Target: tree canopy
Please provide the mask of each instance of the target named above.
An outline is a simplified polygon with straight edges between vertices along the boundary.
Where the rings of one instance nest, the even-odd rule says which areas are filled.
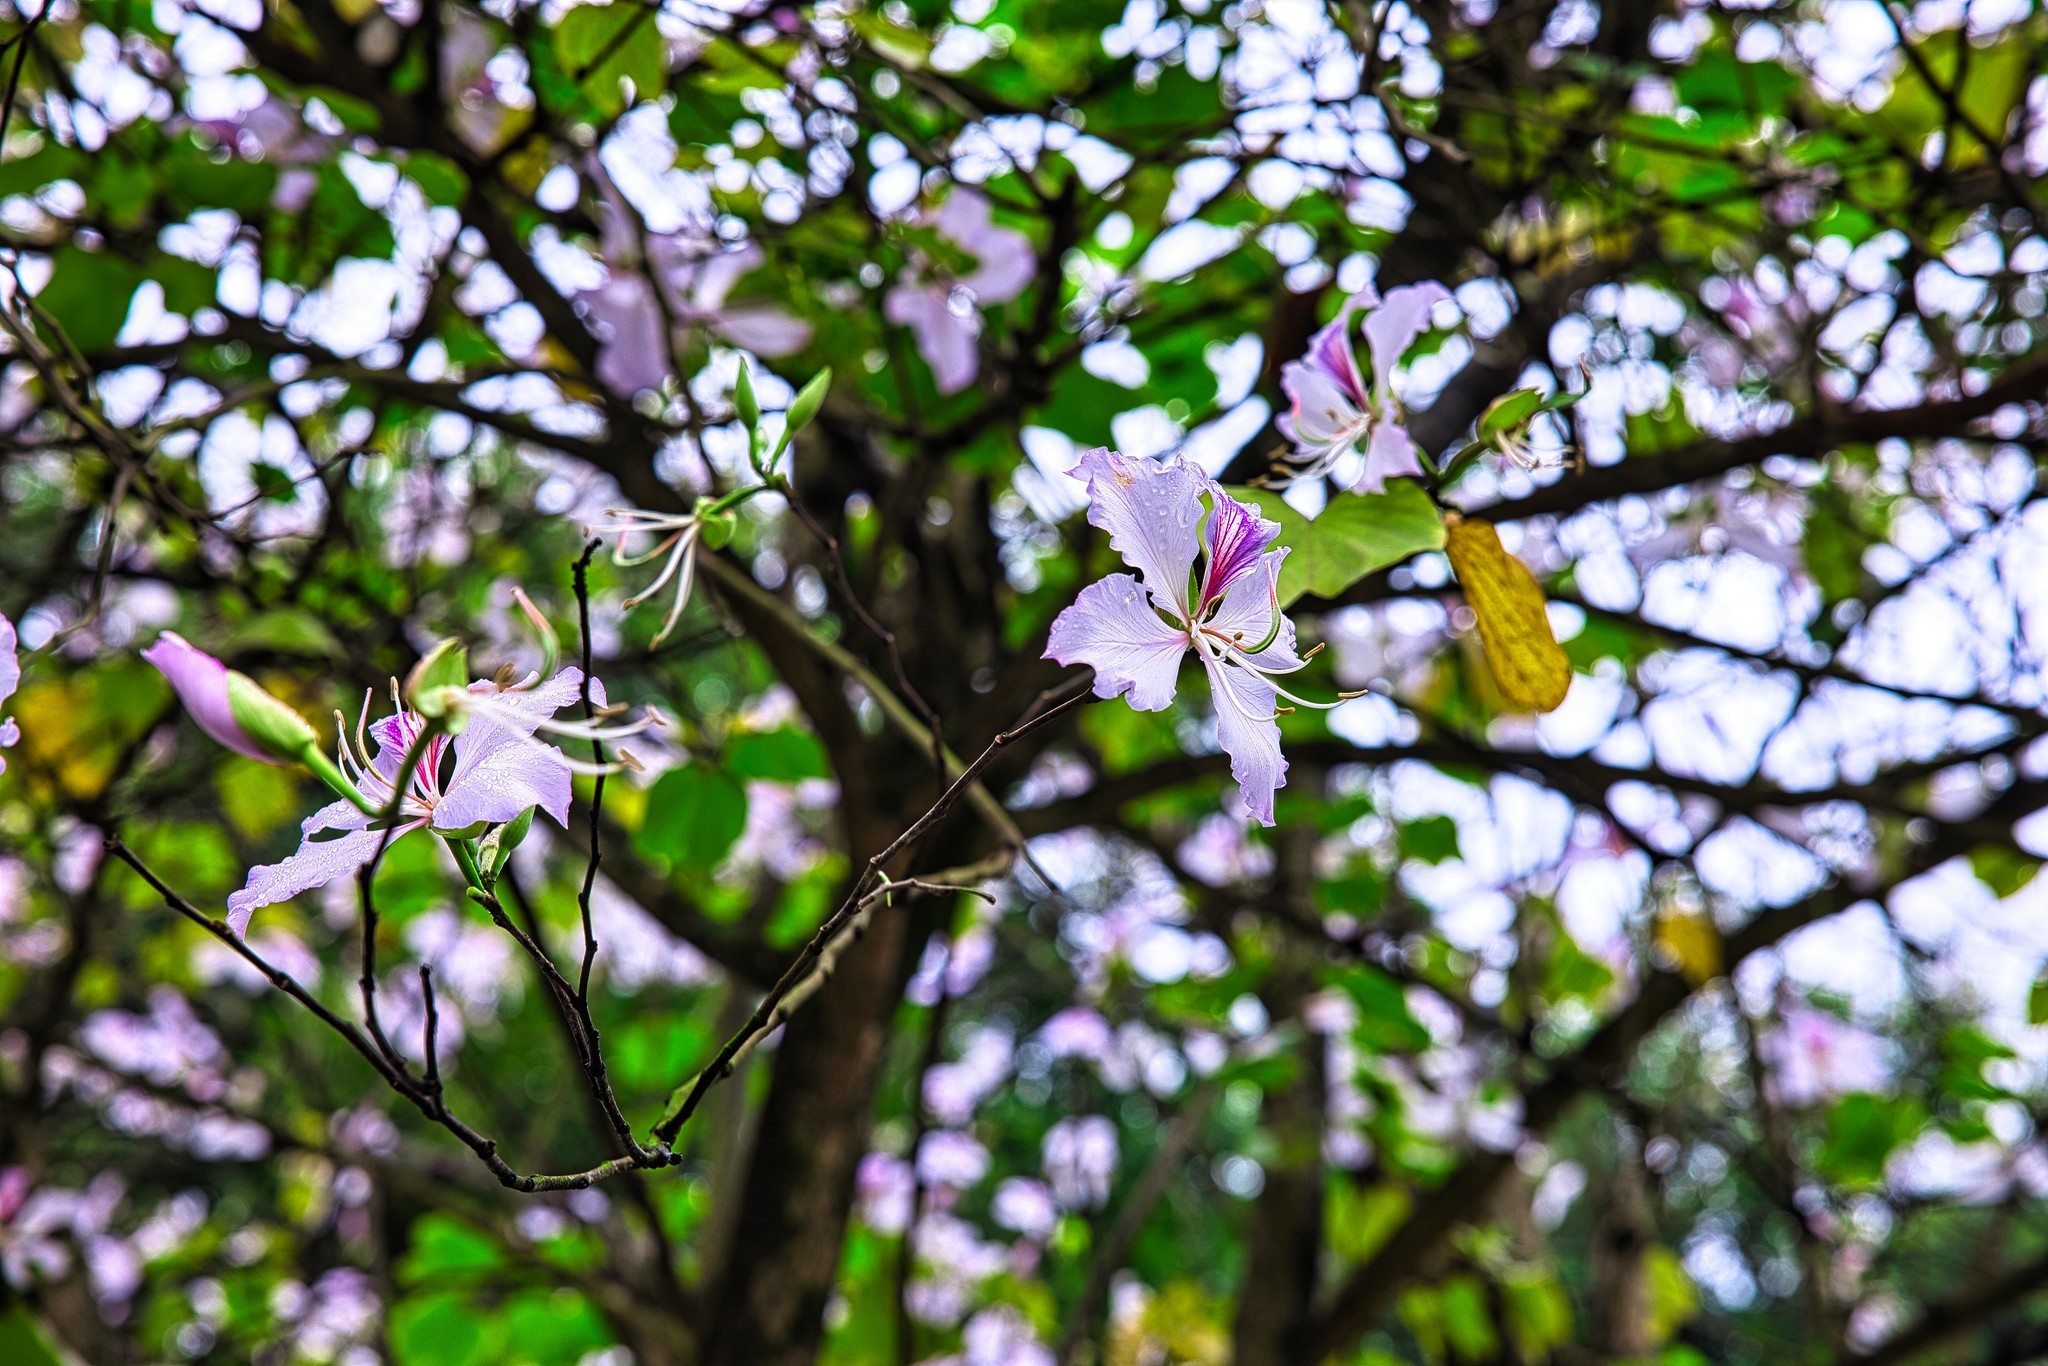
[[[1305,1366],[2023,1362],[2048,1355],[2048,879],[2048,508],[2048,14],[2032,0],[886,0],[0,0],[0,1360],[579,1366]]]

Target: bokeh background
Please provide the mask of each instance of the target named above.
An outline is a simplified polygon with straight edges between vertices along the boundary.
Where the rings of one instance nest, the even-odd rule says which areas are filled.
[[[2025,1363],[2048,1355],[2048,979],[2048,713],[2048,521],[2039,499],[2048,421],[2048,18],[2033,0],[1343,0],[827,0],[816,5],[562,0],[7,0],[0,4],[0,610],[18,626],[24,671],[0,785],[0,1360],[580,1366],[727,1364]],[[1066,471],[1083,448],[1185,457],[1238,486],[1281,450],[1279,371],[1352,293],[1427,280],[1453,291],[1393,379],[1419,444],[1441,456],[1517,385],[1581,398],[1535,424],[1522,462],[1487,453],[1443,496],[1489,519],[1542,583],[1575,677],[1563,707],[1537,720],[1504,706],[1440,552],[1346,574],[1293,606],[1303,638],[1329,644],[1302,686],[1369,694],[1284,725],[1291,772],[1271,831],[1245,819],[1198,685],[1162,714],[1083,706],[1006,754],[898,873],[984,866],[979,888],[881,909],[823,987],[691,1119],[673,1165],[556,1193],[514,1193],[315,1018],[108,852],[111,838],[202,915],[296,844],[316,783],[227,753],[195,729],[138,650],[173,628],[331,728],[451,633],[486,673],[544,662],[511,591],[527,591],[617,698],[673,717],[605,787],[590,1004],[620,1105],[642,1137],[880,850],[938,794],[926,724],[971,756],[1064,674],[1041,658],[1050,619],[1115,560]],[[519,1172],[574,1172],[617,1155],[550,989],[425,838],[393,844],[376,878],[378,995],[393,1046],[423,1068],[428,966],[447,1098]],[[788,460],[793,491],[746,501],[667,637],[653,566],[573,568],[613,507],[673,515],[750,480],[734,389],[744,360],[772,432],[795,389],[829,366],[830,393]],[[256,914],[249,943],[344,1020],[360,1013],[362,898],[346,881]],[[505,904],[568,969],[579,957],[590,782],[566,830],[542,819],[512,859]]]

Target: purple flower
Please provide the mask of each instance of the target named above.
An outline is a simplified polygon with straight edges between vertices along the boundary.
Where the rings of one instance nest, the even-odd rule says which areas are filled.
[[[191,645],[176,633],[165,631],[154,645],[142,652],[142,657],[159,669],[172,686],[194,721],[210,738],[241,755],[264,763],[277,764],[287,760],[261,747],[235,716],[231,699],[232,681],[237,675],[216,658]]]
[[[611,276],[604,284],[580,292],[577,299],[601,342],[595,376],[609,390],[623,397],[660,387],[671,375],[671,348],[696,329],[767,359],[790,355],[807,345],[813,332],[809,324],[768,303],[727,301],[737,283],[765,260],[757,244],[727,250],[711,239],[696,245],[677,234],[646,234],[643,253],[639,217],[594,160],[589,170],[603,198],[603,250]]]
[[[1179,457],[1162,464],[1097,449],[1086,453],[1071,473],[1086,480],[1091,498],[1089,517],[1140,575],[1113,574],[1087,587],[1053,624],[1046,656],[1064,664],[1087,664],[1096,670],[1094,692],[1105,699],[1122,695],[1138,711],[1158,711],[1173,701],[1182,656],[1191,649],[1200,657],[1211,684],[1221,741],[1249,813],[1264,825],[1273,824],[1273,793],[1285,782],[1276,697],[1318,708],[1333,705],[1300,699],[1273,680],[1304,665],[1294,651],[1294,629],[1278,608],[1277,575],[1287,550],[1269,548],[1280,527],[1227,495],[1196,466]]]
[[[17,690],[21,673],[17,653],[17,636],[14,626],[4,615],[0,615],[0,704],[4,704]],[[0,748],[10,747],[19,741],[19,730],[13,718],[0,715]],[[0,772],[4,772],[6,766],[4,758],[0,758]]]
[[[1029,238],[1022,232],[994,224],[987,196],[964,187],[956,188],[929,223],[941,238],[975,259],[975,269],[957,278],[937,263],[919,260],[914,268],[905,270],[884,299],[886,320],[911,329],[920,353],[931,367],[940,394],[954,394],[971,385],[979,370],[980,308],[1009,302],[1021,294],[1037,273],[1037,260]]]
[[[360,801],[338,800],[303,821],[300,850],[280,863],[252,869],[245,887],[228,898],[228,922],[238,935],[245,932],[253,910],[280,902],[362,868],[385,844],[424,827],[453,840],[470,836],[488,825],[509,822],[535,807],[565,825],[571,794],[571,773],[580,767],[558,749],[533,738],[536,729],[571,729],[551,720],[555,712],[581,698],[582,672],[569,666],[544,683],[505,688],[486,681],[470,685],[464,728],[455,737],[432,733],[415,768],[403,777],[398,771],[428,725],[418,713],[405,708],[368,726],[375,753],[359,727],[353,753],[344,739],[341,759]],[[390,829],[363,808],[380,813],[392,807],[397,788],[396,818]],[[592,680],[592,700],[603,703],[603,687]],[[453,770],[443,777],[452,750]]]
[[[1347,301],[1333,321],[1313,336],[1307,355],[1283,366],[1281,383],[1293,406],[1277,420],[1281,430],[1294,444],[1292,480],[1328,475],[1344,458],[1363,447],[1363,466],[1351,484],[1357,492],[1381,492],[1387,478],[1423,474],[1416,447],[1400,423],[1401,411],[1390,382],[1395,364],[1427,327],[1434,304],[1452,297],[1440,283],[1429,282],[1395,288],[1381,302],[1370,287]],[[1363,325],[1373,370],[1371,386],[1365,384],[1349,334],[1351,315],[1361,309],[1369,310]]]

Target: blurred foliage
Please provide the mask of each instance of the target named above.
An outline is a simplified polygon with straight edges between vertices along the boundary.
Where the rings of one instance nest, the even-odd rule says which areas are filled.
[[[2043,809],[2048,23],[2039,3],[1357,3],[1033,0],[745,5],[57,0],[1,7],[0,611],[20,628],[24,673],[0,784],[0,1362],[897,1366],[2021,1362],[2048,1354]],[[1203,689],[1156,713],[1087,705],[995,752],[978,789],[886,869],[968,883],[869,907],[818,988],[714,1089],[663,1160],[575,1190],[509,1191],[424,1107],[137,874],[211,916],[332,794],[206,740],[137,651],[168,629],[221,656],[338,740],[442,637],[461,636],[483,676],[543,666],[517,586],[619,703],[670,721],[509,857],[496,924],[430,838],[391,843],[374,872],[256,912],[248,945],[344,1021],[363,1019],[366,929],[384,1031],[425,1079],[424,967],[435,987],[439,1096],[521,1174],[585,1172],[621,1153],[585,1041],[639,1141],[844,903],[865,866],[1064,679],[1042,656],[1052,619],[1119,560],[1064,472],[1088,446],[1188,458],[1282,525],[1281,598],[1316,655],[1289,687],[1344,708],[1280,718],[1290,766],[1272,830],[1245,820]],[[1390,382],[1431,472],[1377,494],[1271,486],[1283,370],[1354,294],[1428,279],[1453,289]],[[828,397],[760,487],[795,393],[829,369]],[[524,947],[591,989],[582,1021]],[[681,527],[695,579],[656,579]],[[614,559],[621,507],[657,519]]]

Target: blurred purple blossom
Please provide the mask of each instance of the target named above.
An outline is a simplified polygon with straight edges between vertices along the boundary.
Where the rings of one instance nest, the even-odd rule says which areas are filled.
[[[643,232],[637,214],[594,160],[589,168],[605,202],[602,249],[610,276],[603,284],[579,292],[578,301],[601,341],[595,376],[620,398],[659,388],[671,375],[672,352],[693,331],[702,331],[724,343],[772,360],[801,350],[813,335],[811,325],[768,302],[728,302],[735,285],[766,260],[756,244],[729,247],[713,239]]]
[[[1294,445],[1292,479],[1310,479],[1331,473],[1348,455],[1362,454],[1364,463],[1350,486],[1359,493],[1381,492],[1387,478],[1423,474],[1416,446],[1401,423],[1401,410],[1392,388],[1392,373],[1401,356],[1429,326],[1433,306],[1452,297],[1440,283],[1426,282],[1394,288],[1382,302],[1370,286],[1344,303],[1334,319],[1312,337],[1307,355],[1283,366],[1281,385],[1291,402],[1291,410],[1277,419],[1280,430]],[[1373,372],[1369,388],[1360,368],[1349,332],[1353,312],[1366,310],[1364,329]]]
[[[1050,1188],[1039,1180],[1009,1176],[998,1185],[991,1206],[992,1217],[998,1225],[1031,1237],[1043,1239],[1051,1233],[1060,1215]]]
[[[927,221],[943,241],[974,259],[974,268],[964,275],[954,275],[946,265],[917,256],[884,298],[884,315],[889,322],[909,327],[942,395],[966,389],[978,375],[982,308],[1011,302],[1025,290],[1037,272],[1037,260],[1028,235],[993,223],[990,200],[981,192],[960,186]]]
[[[1100,1114],[1063,1118],[1048,1130],[1042,1142],[1043,1169],[1062,1208],[1075,1210],[1098,1207],[1107,1201],[1119,1160],[1119,1142],[1115,1123]]]
[[[17,634],[11,620],[0,614],[0,708],[4,705],[17,689],[21,674],[17,651]],[[19,741],[19,730],[15,721],[0,709],[0,748],[11,747]],[[6,765],[4,757],[0,757],[0,772],[4,772]]]

